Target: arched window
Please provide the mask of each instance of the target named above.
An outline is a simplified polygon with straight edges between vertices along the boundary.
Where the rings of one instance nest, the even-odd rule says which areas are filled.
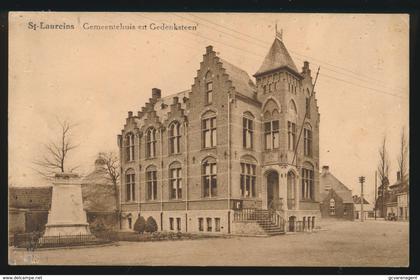
[[[152,127],[148,129],[146,133],[146,157],[148,158],[152,158],[156,156],[156,129]]]
[[[330,215],[335,215],[335,201],[332,197],[330,200],[329,211]]]
[[[241,196],[244,197],[256,197],[256,165],[252,163],[246,162],[241,162],[240,165],[241,165],[240,184]]]
[[[309,124],[305,124],[304,131],[304,155],[310,157],[312,156],[312,132],[311,127]]]
[[[205,81],[206,79],[205,84],[206,88],[205,89],[205,100],[206,105],[208,105],[212,103],[213,99],[213,86],[212,75],[211,71],[208,71],[206,74]]]
[[[243,147],[248,149],[252,149],[253,147],[254,124],[254,118],[252,114],[248,112],[247,112],[243,114]]]
[[[126,195],[126,201],[135,201],[135,171],[132,169],[128,169],[125,174]]]
[[[130,132],[130,133],[127,134],[125,138],[126,141],[125,142],[126,160],[127,161],[133,161],[134,159],[135,144],[134,143],[134,134]]]
[[[147,191],[146,196],[147,200],[156,200],[157,198],[157,170],[155,166],[149,166],[146,170],[146,181]]]
[[[202,147],[205,148],[211,148],[216,146],[217,144],[217,140],[216,119],[216,115],[213,111],[209,111],[203,115],[202,118],[202,143],[203,143]]]
[[[203,193],[203,197],[213,197],[217,196],[217,166],[216,161],[213,157],[209,157],[202,161],[202,171]]]
[[[170,199],[182,199],[182,173],[181,164],[178,162],[173,162],[169,167],[169,180],[170,192],[169,190],[170,195]]]
[[[265,149],[268,150],[275,149],[279,148],[279,113],[277,104],[271,99],[264,105],[264,135]]]
[[[313,166],[309,163],[305,163],[303,167],[302,168],[302,189],[301,194],[302,196],[302,200],[313,200],[314,198],[314,170]]]
[[[180,129],[180,123],[176,122],[172,122],[169,127],[169,153],[171,154],[175,154],[180,153],[180,136],[181,138]]]

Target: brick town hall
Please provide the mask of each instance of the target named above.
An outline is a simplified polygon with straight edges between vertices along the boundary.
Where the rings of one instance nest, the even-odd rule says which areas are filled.
[[[306,229],[315,227],[320,217],[319,202],[319,114],[315,94],[311,94],[314,81],[307,61],[300,72],[288,52],[282,40],[281,35],[277,33],[273,43],[261,66],[254,75],[256,84],[244,70],[233,65],[217,55],[212,46],[207,47],[191,89],[162,98],[160,89],[152,88],[152,97],[136,115],[130,112],[118,141],[122,168],[121,185],[121,230],[131,230],[139,215],[154,218],[160,231],[176,231],[197,233],[252,234],[273,234],[296,230],[298,225]]]

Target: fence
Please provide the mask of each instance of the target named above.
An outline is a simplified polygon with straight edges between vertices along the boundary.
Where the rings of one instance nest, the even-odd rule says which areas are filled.
[[[38,232],[34,232],[34,233],[14,234],[13,245],[16,247],[22,247],[34,250],[36,248],[60,247],[71,246],[86,245],[101,244],[106,243],[111,241],[104,239],[99,239],[92,235],[86,235],[82,234],[74,235],[69,235],[47,236],[42,237],[41,238],[42,234]]]

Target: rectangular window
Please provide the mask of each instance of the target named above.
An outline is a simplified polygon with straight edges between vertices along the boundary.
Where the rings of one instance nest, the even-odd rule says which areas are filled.
[[[152,158],[156,156],[156,131],[153,127],[146,132],[146,157],[148,158]]]
[[[255,187],[256,181],[256,172],[255,174],[256,165],[245,163],[241,163],[241,171],[240,180],[241,196],[244,197],[255,197],[256,193]]]
[[[176,218],[177,224],[177,231],[181,231],[181,218]]]
[[[213,197],[217,196],[217,167],[215,162],[209,163],[211,162],[205,162],[203,165],[203,196],[206,197]]]
[[[147,188],[147,199],[150,200],[156,200],[157,198],[157,171],[148,171],[146,172]]]
[[[169,153],[172,154],[176,154],[180,152],[180,124],[178,123],[173,123],[169,128]]]
[[[304,128],[304,155],[307,156],[312,156],[312,132],[310,129]]]
[[[170,230],[174,230],[174,218],[170,217],[172,218],[169,218],[169,224]]]
[[[170,199],[182,199],[182,183],[181,172],[181,168],[171,168],[169,172],[169,176],[170,194]]]
[[[216,118],[215,116],[202,120],[203,143],[203,148],[208,148],[215,147],[217,144],[216,122]]]
[[[126,175],[126,201],[134,201],[135,199],[135,174],[133,173],[129,173],[127,174]]]
[[[215,218],[215,230],[216,232],[220,232],[221,228],[220,227],[220,218]]]
[[[211,232],[212,230],[212,218],[208,218],[206,219],[207,225],[207,232]]]
[[[212,103],[213,97],[213,84],[212,82],[208,82],[206,85],[206,103],[207,105]]]
[[[273,121],[265,122],[264,125],[265,145],[265,147],[267,150],[280,148],[279,147],[279,123],[278,119]]]
[[[198,218],[198,227],[199,231],[204,231],[204,219],[202,218]]]
[[[314,198],[314,171],[312,170],[303,168],[302,171],[302,199],[305,200],[313,200]]]
[[[253,147],[253,133],[254,135],[253,126],[253,120],[245,117],[243,119],[243,147],[245,148],[252,149]]]
[[[288,121],[288,149],[290,150],[294,150],[296,146],[296,124],[292,122]]]
[[[133,161],[134,159],[135,146],[134,141],[134,134],[130,133],[126,136],[126,160],[129,161]]]

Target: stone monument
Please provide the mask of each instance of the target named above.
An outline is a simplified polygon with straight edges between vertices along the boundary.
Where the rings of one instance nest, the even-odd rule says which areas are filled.
[[[48,215],[48,221],[45,230],[44,237],[53,236],[64,236],[87,235],[91,235],[86,213],[83,207],[82,193],[80,177],[76,174],[72,173],[60,173],[55,175],[53,183],[51,208]]]

